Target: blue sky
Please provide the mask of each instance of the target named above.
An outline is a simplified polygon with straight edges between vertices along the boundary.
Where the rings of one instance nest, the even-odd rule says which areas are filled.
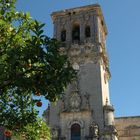
[[[110,61],[110,69],[112,76],[110,82],[110,93],[111,101],[115,108],[115,116],[129,116],[140,115],[140,57],[140,0],[98,0],[102,8],[106,23],[108,28],[107,47],[108,52]],[[17,9],[23,11],[29,11],[32,17],[42,22],[46,23],[45,31],[48,36],[52,37],[53,31],[53,26],[50,14],[54,11],[80,6],[88,5],[97,1],[95,0],[17,0]],[[47,106],[46,102],[43,107],[44,108],[48,107]]]

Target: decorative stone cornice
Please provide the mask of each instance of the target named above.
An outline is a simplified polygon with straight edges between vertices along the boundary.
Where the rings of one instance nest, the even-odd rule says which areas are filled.
[[[91,110],[80,110],[80,112],[74,112],[70,111],[60,112],[60,114],[59,114],[62,119],[63,117],[67,116],[71,118],[71,116],[75,116],[73,115],[77,116],[81,116],[81,114],[84,114],[86,116],[92,116],[93,115],[93,111]]]
[[[92,12],[93,14],[94,15],[99,16],[103,22],[103,26],[106,34],[107,34],[107,29],[104,19],[100,5],[96,4],[91,4],[93,5],[82,6],[84,7],[79,7],[68,9],[67,9],[60,11],[53,12],[51,15],[54,23],[58,16],[59,18],[61,17],[66,17],[64,18],[71,17],[71,14],[74,18],[74,16],[79,15],[82,13],[83,15],[84,11],[86,15],[88,10],[91,14],[91,11],[94,11]]]

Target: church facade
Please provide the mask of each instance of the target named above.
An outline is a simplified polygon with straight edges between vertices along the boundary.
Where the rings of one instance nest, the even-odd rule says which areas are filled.
[[[73,81],[68,87],[65,92],[66,92],[61,98],[55,106],[52,102],[47,112],[47,121],[52,131],[52,140],[95,140],[100,139],[113,140],[117,140],[117,131],[115,127],[114,114],[113,115],[114,109],[110,102],[108,83],[110,76],[109,65],[108,58],[106,50],[106,41],[107,29],[101,9],[99,5],[96,4],[92,5],[70,9],[65,10],[52,13],[52,17],[54,25],[54,38],[55,38],[63,42],[64,46],[60,49],[61,53],[67,54],[73,67],[77,72],[77,77]]]

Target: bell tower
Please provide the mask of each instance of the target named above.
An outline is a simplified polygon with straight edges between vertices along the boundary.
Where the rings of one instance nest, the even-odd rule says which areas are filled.
[[[77,77],[67,88],[63,97],[55,104],[51,103],[47,111],[47,121],[52,131],[52,140],[98,140],[96,139],[103,140],[101,139],[110,140],[117,140],[117,132],[114,126],[114,117],[113,113],[114,111],[113,107],[110,102],[108,83],[110,77],[109,64],[108,58],[106,50],[106,43],[107,29],[101,9],[101,7],[97,4],[91,5],[69,9],[61,11],[53,12],[51,16],[52,16],[54,27],[54,38],[55,38],[63,42],[64,45],[61,49],[61,53],[67,54],[73,67],[77,72]]]

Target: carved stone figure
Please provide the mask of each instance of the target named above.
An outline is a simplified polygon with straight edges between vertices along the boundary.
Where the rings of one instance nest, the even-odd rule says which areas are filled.
[[[52,139],[55,139],[53,140],[58,139],[59,135],[59,128],[57,127],[52,128],[52,132],[51,130],[52,135]]]
[[[99,133],[99,129],[98,125],[94,122],[93,122],[90,127],[90,136],[95,138],[98,137]]]
[[[98,136],[99,131],[97,123],[95,126],[94,124],[94,135],[97,136]]]

